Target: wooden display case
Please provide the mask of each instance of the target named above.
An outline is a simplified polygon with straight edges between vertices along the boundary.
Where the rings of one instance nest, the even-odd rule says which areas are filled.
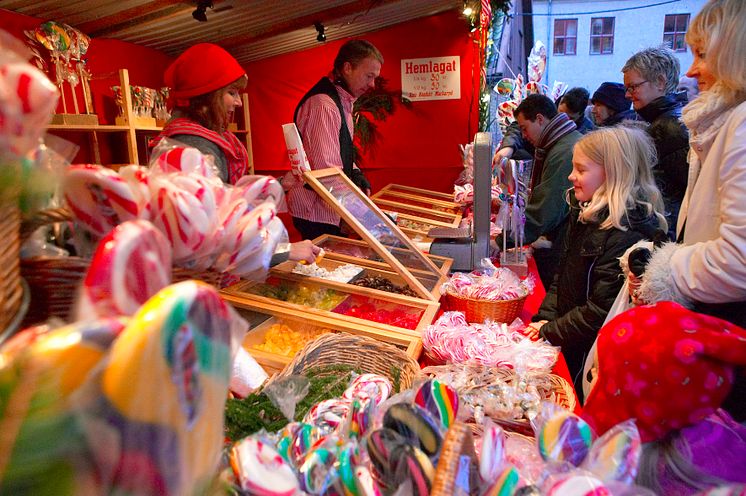
[[[381,291],[323,279],[310,278],[306,276],[281,271],[272,273],[264,283],[243,281],[222,290],[223,298],[237,307],[253,309],[271,309],[284,308],[299,312],[311,318],[329,321],[343,321],[346,325],[356,327],[359,331],[371,334],[381,331],[418,338],[425,327],[431,324],[439,308],[439,302]]]
[[[371,249],[365,241],[330,235],[323,235],[313,240],[313,243],[324,249],[325,253],[324,258],[338,260],[343,262],[386,270],[390,270],[390,266],[381,259],[374,250]],[[425,254],[438,268],[442,275],[448,275],[453,262],[451,258],[428,254]],[[420,273],[415,269],[408,269],[414,274]],[[426,276],[430,273],[425,272],[422,276]]]
[[[93,158],[95,163],[101,164],[101,157],[99,141],[99,133],[107,133],[122,137],[126,145],[126,154],[125,161],[130,164],[145,164],[147,161],[145,156],[141,157],[138,151],[138,140],[145,140],[158,134],[162,128],[152,124],[153,120],[144,121],[134,115],[130,87],[129,75],[127,69],[121,69],[119,73],[120,85],[124,102],[123,115],[117,118],[118,125],[109,125],[74,123],[51,124],[47,126],[47,130],[53,134],[63,135],[71,133],[83,133],[87,135]],[[240,136],[244,134],[249,160],[249,174],[253,174],[254,166],[251,138],[248,94],[241,94],[243,107],[238,115],[242,128],[232,132]]]
[[[460,213],[454,213],[443,211],[438,211],[432,204],[428,207],[409,204],[399,198],[393,197],[393,199],[385,199],[390,197],[384,198],[373,198],[373,202],[377,205],[384,211],[397,213],[399,215],[420,220],[447,227],[458,227],[462,217]]]
[[[276,325],[285,325],[297,332],[306,332],[311,333],[326,330],[333,332],[343,332],[370,337],[396,346],[402,349],[415,360],[419,358],[422,348],[422,343],[419,338],[396,333],[392,333],[382,329],[376,329],[361,327],[349,322],[343,322],[322,317],[311,317],[307,314],[291,308],[276,306],[271,307],[255,306],[250,301],[240,306],[236,310],[251,323],[251,329],[246,335],[243,341],[243,346],[269,374],[280,372],[292,360],[294,355],[289,356],[259,349],[257,345],[263,345],[268,332]],[[301,347],[302,343],[298,343],[297,347]]]
[[[424,199],[433,202],[432,204],[438,205],[445,204],[446,206],[457,207],[460,205],[453,201],[453,194],[439,192],[418,188],[396,184],[392,183],[381,189],[375,196],[377,197],[389,195],[397,196],[403,198],[410,197],[414,199]]]
[[[440,278],[440,270],[430,259],[425,256],[408,236],[368,197],[357,188],[347,176],[337,167],[303,173],[305,180],[327,203],[391,269],[405,279],[410,288],[421,298],[438,302],[438,298],[432,292],[432,283]]]

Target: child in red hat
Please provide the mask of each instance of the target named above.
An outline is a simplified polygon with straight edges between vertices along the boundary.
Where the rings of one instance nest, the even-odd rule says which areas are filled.
[[[222,180],[233,185],[248,169],[248,154],[245,147],[236,136],[227,130],[235,109],[242,106],[240,91],[248,85],[246,72],[229,53],[217,45],[206,43],[191,46],[169,66],[164,75],[164,82],[171,90],[170,97],[174,104],[173,117],[154,141],[155,144],[163,137],[169,137],[196,148],[205,154],[213,156]]]
[[[746,365],[746,330],[719,319],[690,311],[673,302],[662,302],[655,305],[634,308],[613,319],[599,331],[597,347],[597,368],[593,370],[592,387],[582,414],[599,436],[618,423],[631,419],[635,420],[643,442],[643,454],[636,482],[660,494],[685,495],[732,482],[746,482],[746,427],[737,423],[724,411],[719,408],[732,386],[738,367]]]

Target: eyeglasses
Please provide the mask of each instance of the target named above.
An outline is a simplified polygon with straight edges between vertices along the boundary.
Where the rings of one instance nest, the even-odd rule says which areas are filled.
[[[637,89],[649,81],[645,80],[635,84],[631,84],[627,86],[625,86],[625,94],[631,93],[635,93]]]

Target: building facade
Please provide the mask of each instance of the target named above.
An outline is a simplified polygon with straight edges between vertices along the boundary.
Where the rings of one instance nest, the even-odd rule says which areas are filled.
[[[535,40],[541,40],[547,47],[547,63],[544,82],[551,87],[554,81],[563,81],[570,87],[585,87],[592,93],[604,81],[623,82],[622,67],[631,55],[644,48],[666,44],[673,49],[681,64],[681,75],[685,73],[692,61],[692,53],[684,41],[684,35],[690,22],[707,1],[701,0],[534,0],[532,14]]]

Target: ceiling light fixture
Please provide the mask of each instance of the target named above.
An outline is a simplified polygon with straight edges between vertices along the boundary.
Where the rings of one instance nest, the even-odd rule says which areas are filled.
[[[192,13],[192,17],[196,20],[200,22],[207,22],[206,12],[208,8],[213,9],[213,2],[210,0],[199,0],[197,3],[197,7]]]
[[[316,38],[317,42],[326,42],[325,27],[321,22],[316,22],[315,21],[314,26],[318,34]]]

